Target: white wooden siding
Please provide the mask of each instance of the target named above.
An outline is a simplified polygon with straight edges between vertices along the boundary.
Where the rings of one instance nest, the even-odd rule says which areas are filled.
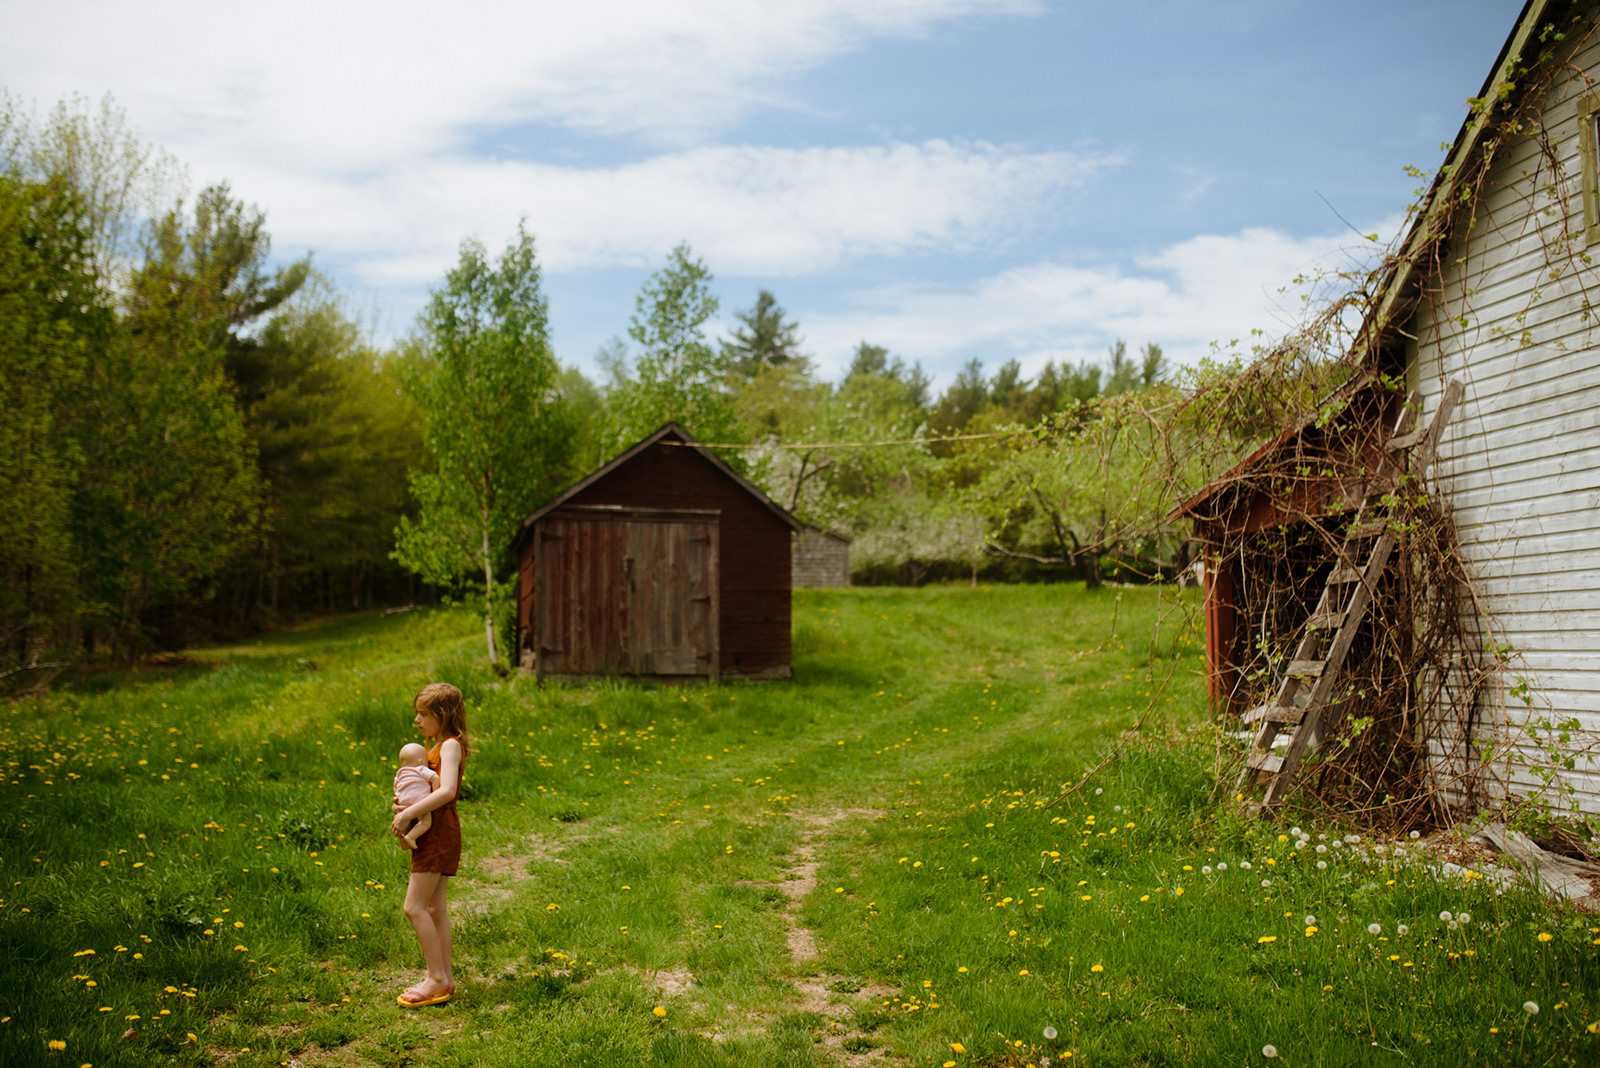
[[[1442,439],[1435,478],[1452,511],[1485,617],[1477,620],[1477,638],[1516,650],[1500,678],[1487,689],[1475,735],[1513,742],[1524,761],[1546,760],[1536,721],[1577,719],[1581,728],[1569,746],[1580,758],[1576,771],[1562,773],[1584,810],[1600,815],[1600,349],[1600,326],[1584,298],[1600,306],[1600,248],[1588,249],[1596,264],[1583,264],[1582,162],[1579,156],[1578,100],[1586,91],[1582,77],[1567,78],[1543,104],[1545,123],[1557,141],[1567,201],[1553,216],[1541,211],[1553,201],[1532,189],[1535,170],[1542,184],[1553,177],[1530,139],[1502,147],[1490,172],[1470,237],[1454,241],[1406,331],[1418,338],[1412,379],[1423,392],[1425,411],[1435,408],[1448,378],[1462,378],[1467,390]],[[1527,767],[1498,758],[1490,767],[1498,787],[1528,794],[1540,784]],[[1448,777],[1461,773],[1460,737],[1441,737],[1435,748],[1439,770]],[[1600,80],[1600,41],[1588,41],[1573,58],[1574,68]],[[1509,693],[1520,678],[1532,685],[1532,708]],[[1570,256],[1559,251],[1563,223],[1577,242]],[[1547,798],[1563,808],[1568,802],[1560,793]]]

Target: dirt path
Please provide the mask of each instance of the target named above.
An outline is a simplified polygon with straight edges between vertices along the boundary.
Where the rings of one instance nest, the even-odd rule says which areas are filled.
[[[775,885],[786,899],[782,914],[800,1011],[817,1013],[823,1018],[821,1040],[831,1060],[840,1065],[859,1066],[890,1063],[877,1039],[856,1027],[858,1009],[894,994],[893,988],[864,983],[857,978],[825,972],[817,968],[818,953],[814,933],[800,921],[804,899],[817,888],[817,846],[842,820],[882,818],[882,810],[853,808],[800,816],[802,831],[786,878]]]
[[[787,976],[796,993],[795,1008],[822,1018],[818,1036],[830,1063],[851,1068],[894,1065],[875,1035],[858,1027],[859,1011],[894,996],[895,989],[820,969],[816,934],[801,921],[805,899],[817,888],[820,846],[848,822],[883,818],[882,809],[842,808],[798,815],[801,832],[786,869],[777,881],[756,885],[781,892],[784,902],[779,914],[784,925],[788,959],[776,963],[776,970]],[[457,906],[462,917],[482,916],[511,904],[532,860],[563,863],[559,849],[545,837],[536,833],[521,837],[482,861],[483,876],[473,881]],[[695,981],[689,970],[679,967],[641,973],[639,977],[668,997],[694,993]],[[763,1029],[776,1022],[776,1016],[763,1015],[747,1019],[747,1024]],[[714,1042],[730,1036],[711,1033]]]

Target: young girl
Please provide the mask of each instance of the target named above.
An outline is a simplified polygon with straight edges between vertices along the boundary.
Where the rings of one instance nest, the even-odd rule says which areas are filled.
[[[428,812],[433,816],[432,828],[418,839],[412,854],[411,872],[403,911],[415,929],[426,964],[426,977],[397,998],[402,1007],[413,1008],[444,1003],[454,992],[451,956],[451,925],[447,905],[448,878],[457,872],[462,842],[455,802],[460,787],[463,762],[468,753],[466,710],[460,690],[447,683],[433,683],[423,688],[414,698],[415,724],[429,745],[427,764],[439,774],[439,787],[410,806],[394,801],[393,832],[402,838],[414,819]]]

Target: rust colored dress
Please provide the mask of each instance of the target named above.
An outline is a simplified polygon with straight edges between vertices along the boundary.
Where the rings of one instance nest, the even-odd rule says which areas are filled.
[[[419,838],[411,856],[411,872],[437,872],[446,876],[455,876],[459,865],[461,850],[461,833],[455,798],[432,812],[433,821],[429,830]],[[427,753],[428,767],[440,774],[442,741]],[[464,772],[464,757],[461,766]]]

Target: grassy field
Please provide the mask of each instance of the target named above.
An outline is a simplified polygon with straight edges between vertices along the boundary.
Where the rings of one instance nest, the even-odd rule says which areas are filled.
[[[187,663],[87,679],[1,708],[0,1065],[773,1066],[779,1065],[1600,1064],[1600,949],[1594,920],[1476,878],[1435,876],[1409,843],[1343,842],[1347,828],[1293,817],[1276,826],[1243,824],[1216,800],[1196,638],[1171,590],[954,588],[803,592],[795,598],[795,681],[677,688],[498,680],[481,665],[481,631],[470,615],[448,611],[326,622],[244,646],[191,651]],[[399,911],[407,861],[386,830],[395,750],[412,736],[410,694],[435,678],[462,686],[475,732],[461,811],[468,856],[453,889],[459,995],[451,1005],[407,1013],[393,999],[421,970],[415,940]],[[1059,801],[1152,704],[1157,706],[1117,759]]]

